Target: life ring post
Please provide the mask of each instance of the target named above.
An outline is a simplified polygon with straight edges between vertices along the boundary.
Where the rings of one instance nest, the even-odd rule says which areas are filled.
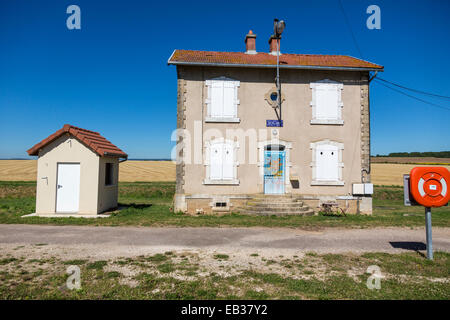
[[[429,260],[433,260],[433,256],[432,239],[432,231],[431,212],[431,207],[425,207],[425,211],[426,229],[426,241],[427,257]]]

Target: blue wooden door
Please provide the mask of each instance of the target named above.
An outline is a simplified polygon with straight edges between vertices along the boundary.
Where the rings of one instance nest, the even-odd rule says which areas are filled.
[[[284,194],[285,190],[285,151],[264,150],[264,194]]]

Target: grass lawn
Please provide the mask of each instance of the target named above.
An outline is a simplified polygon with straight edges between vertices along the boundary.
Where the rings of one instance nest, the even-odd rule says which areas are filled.
[[[92,261],[80,259],[76,260],[63,260],[53,257],[45,257],[33,259],[25,255],[19,247],[14,255],[9,254],[0,256],[0,299],[202,299],[441,299],[446,300],[450,299],[450,253],[436,252],[434,261],[428,261],[417,253],[389,254],[385,253],[347,254],[318,254],[310,252],[299,256],[280,256],[269,260],[257,254],[248,254],[246,259],[239,258],[239,264],[235,255],[212,255],[200,257],[195,253],[167,252],[144,256]],[[68,290],[65,284],[68,277],[65,269],[70,265],[80,266],[81,282],[81,290]],[[376,264],[381,270],[381,289],[369,289],[366,284],[369,276],[367,267]]]
[[[404,226],[410,227],[419,226],[424,227],[424,209],[420,207],[403,207],[403,187],[391,186],[376,186],[373,201],[374,212],[372,216],[358,215],[349,215],[345,217],[323,216],[322,215],[309,217],[295,216],[278,217],[274,216],[248,216],[235,213],[222,216],[191,216],[172,212],[171,208],[175,185],[171,182],[151,182],[119,183],[119,204],[126,208],[114,213],[110,218],[94,219],[66,218],[41,218],[37,217],[21,218],[22,215],[34,212],[35,208],[35,182],[0,182],[0,223],[19,223],[64,225],[65,224],[77,225],[132,226],[189,226],[194,227],[203,226],[216,227],[225,226],[248,227],[254,226],[277,227],[309,228],[332,227],[355,227],[360,228],[371,227]],[[450,207],[445,207],[432,210],[433,226],[450,227],[449,215]]]
[[[91,255],[75,256],[69,253],[59,254],[57,249],[43,243],[5,246],[0,252],[0,299],[239,299],[450,299],[450,253],[435,252],[435,261],[427,261],[419,251],[398,254],[378,253],[317,254],[312,252],[281,256],[277,253],[251,252],[178,251],[127,257],[113,257],[103,260]],[[289,227],[315,229],[323,227],[333,227],[424,226],[424,213],[422,207],[403,207],[402,188],[385,186],[375,187],[374,204],[374,214],[370,216],[349,215],[345,217],[318,216],[260,217],[246,216],[235,213],[223,216],[191,216],[173,213],[170,209],[175,183],[121,183],[119,201],[126,208],[117,212],[111,218],[97,219],[59,218],[20,218],[24,214],[34,212],[35,202],[35,182],[0,182],[0,223],[69,224],[77,225],[189,226],[241,226]],[[68,277],[66,270],[69,265],[78,265],[81,271],[81,290],[68,290],[65,284]],[[367,289],[366,282],[369,276],[366,269],[372,265],[378,266],[382,272],[381,289]],[[449,227],[449,207],[433,209],[433,226]]]

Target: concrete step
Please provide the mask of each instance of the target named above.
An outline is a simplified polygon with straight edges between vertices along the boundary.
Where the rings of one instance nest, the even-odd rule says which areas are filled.
[[[292,202],[280,203],[282,202],[274,203],[268,203],[260,202],[248,201],[246,204],[246,206],[262,207],[275,207],[273,208],[282,207],[293,207],[293,208],[297,207],[301,207],[305,204],[302,201],[298,202]]]
[[[305,216],[310,216],[314,215],[314,211],[310,209],[309,209],[305,211],[295,212],[283,212],[265,211],[245,210],[238,211],[242,214],[260,216],[273,216],[271,215],[280,216],[294,215]]]
[[[243,214],[262,216],[267,216],[274,215],[278,216],[293,215],[301,215],[305,216],[310,215],[314,215],[314,211],[304,204],[304,203],[298,196],[286,195],[256,195],[247,201],[247,203],[236,209]]]
[[[274,200],[274,201],[262,199],[250,199],[252,200],[248,200],[247,203],[254,204],[264,204],[268,205],[277,204],[299,204],[297,203],[303,204],[303,201],[299,200]]]
[[[242,206],[243,211],[244,210],[257,211],[266,212],[270,211],[275,212],[302,212],[306,211],[310,209],[308,206],[294,207],[268,207],[248,206]]]
[[[257,199],[274,201],[279,200],[292,200],[301,199],[301,197],[299,196],[294,196],[276,195],[259,195],[255,196],[252,196],[252,199]]]

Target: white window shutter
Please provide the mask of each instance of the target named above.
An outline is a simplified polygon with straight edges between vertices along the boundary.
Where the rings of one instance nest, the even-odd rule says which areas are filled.
[[[234,81],[224,81],[223,84],[223,117],[235,117],[236,115],[236,111],[235,113],[236,108],[235,93],[235,85]]]
[[[325,151],[321,148],[319,146],[316,150],[316,180],[326,180],[326,170],[325,172],[326,164],[326,158],[324,152]]]
[[[338,169],[338,147],[331,145],[319,145],[316,150],[316,180],[329,181],[335,181],[339,180]]]
[[[222,117],[223,115],[223,108],[224,94],[223,81],[212,81],[211,86],[211,98],[210,116],[213,117]]]
[[[329,180],[331,180],[335,181],[339,180],[338,167],[338,148],[334,146],[333,147],[328,150],[327,149],[328,165],[328,174]]]
[[[216,118],[220,121],[228,119],[232,119],[235,123],[237,119],[237,106],[239,105],[238,94],[238,88],[241,82],[222,77],[210,80],[206,80],[206,85],[208,88],[208,96],[205,100],[207,105],[208,111],[207,116],[210,118]]]
[[[210,150],[210,179],[213,180],[220,180],[222,179],[222,175],[223,153],[223,149],[222,144],[218,143],[216,143],[211,145]]]
[[[339,119],[338,111],[339,105],[338,87],[333,84],[322,84],[317,86],[315,91],[316,93],[316,119]]]
[[[234,152],[232,144],[228,143],[224,143],[226,144],[223,144],[223,168],[222,166],[223,172],[223,179],[226,180],[232,180],[234,177]]]

